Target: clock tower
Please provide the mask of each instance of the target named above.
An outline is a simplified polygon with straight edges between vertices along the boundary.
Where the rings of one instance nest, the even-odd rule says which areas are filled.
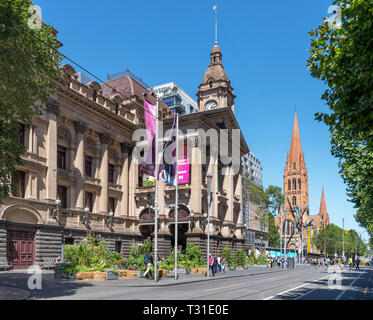
[[[216,43],[210,54],[210,64],[199,87],[199,90],[197,94],[198,100],[199,111],[211,110],[217,108],[224,108],[229,107],[234,112],[234,103],[235,95],[229,79],[222,65],[222,54],[217,44]]]

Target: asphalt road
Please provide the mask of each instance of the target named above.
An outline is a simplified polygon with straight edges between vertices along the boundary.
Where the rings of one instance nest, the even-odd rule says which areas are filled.
[[[341,272],[333,273],[322,268],[310,268],[287,271],[230,278],[221,278],[211,281],[204,281],[166,286],[155,286],[149,281],[149,287],[131,285],[130,281],[117,280],[107,281],[70,281],[54,279],[53,274],[43,275],[43,290],[33,290],[31,295],[21,297],[21,299],[94,300],[207,300],[346,300],[373,300],[373,268],[363,268],[359,271],[345,269]],[[11,295],[3,291],[6,285],[9,292],[25,282],[20,275],[14,274],[4,284],[4,278],[0,278],[0,299],[5,296],[11,299]],[[143,280],[142,284],[147,285],[147,281]],[[331,281],[337,277],[337,282]]]

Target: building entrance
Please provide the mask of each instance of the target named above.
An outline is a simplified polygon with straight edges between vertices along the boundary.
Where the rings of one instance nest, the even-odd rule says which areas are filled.
[[[12,263],[14,269],[26,269],[34,264],[35,250],[35,241],[34,243],[35,233],[33,232],[23,231],[7,230],[7,257],[8,261]]]

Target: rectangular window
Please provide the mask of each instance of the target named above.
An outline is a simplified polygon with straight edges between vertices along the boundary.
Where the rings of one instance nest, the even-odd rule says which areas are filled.
[[[61,201],[61,207],[63,208],[67,208],[67,188],[64,186],[57,185],[57,193]]]
[[[88,207],[91,213],[92,211],[93,213],[93,193],[89,192],[85,192],[85,206],[89,206]]]
[[[122,246],[122,242],[120,241],[116,241],[115,244],[115,251],[121,254]]]
[[[115,198],[109,197],[109,207],[108,209],[110,213],[110,209],[115,215]]]
[[[18,143],[24,146],[25,144],[25,125],[21,123],[19,123],[19,129],[18,127],[19,134],[17,139],[17,143]]]
[[[13,175],[12,180],[12,193],[11,191],[12,196],[16,197],[25,198],[25,172],[17,170]]]
[[[92,177],[92,157],[86,155],[85,158],[85,175],[89,177]]]
[[[61,169],[66,170],[66,148],[58,145],[57,148],[57,167]]]
[[[115,171],[114,165],[113,164],[109,164],[108,167],[108,179],[109,183],[114,183]]]

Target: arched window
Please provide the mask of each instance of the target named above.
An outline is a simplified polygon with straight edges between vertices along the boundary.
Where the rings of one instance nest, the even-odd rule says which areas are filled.
[[[118,114],[119,110],[119,105],[117,104],[115,104],[115,113]]]
[[[289,178],[288,183],[288,191],[292,190],[291,189],[291,181]]]
[[[296,162],[294,162],[293,165],[293,169],[296,169]]]
[[[298,179],[298,190],[301,190],[301,179]]]
[[[296,198],[297,197],[293,196],[292,201],[292,205],[296,205]]]
[[[297,179],[293,178],[292,183],[292,189],[295,190],[296,190],[296,180]]]
[[[92,98],[93,96],[93,101],[95,101],[96,103],[97,98],[97,94],[96,90],[93,90],[93,94]]]

